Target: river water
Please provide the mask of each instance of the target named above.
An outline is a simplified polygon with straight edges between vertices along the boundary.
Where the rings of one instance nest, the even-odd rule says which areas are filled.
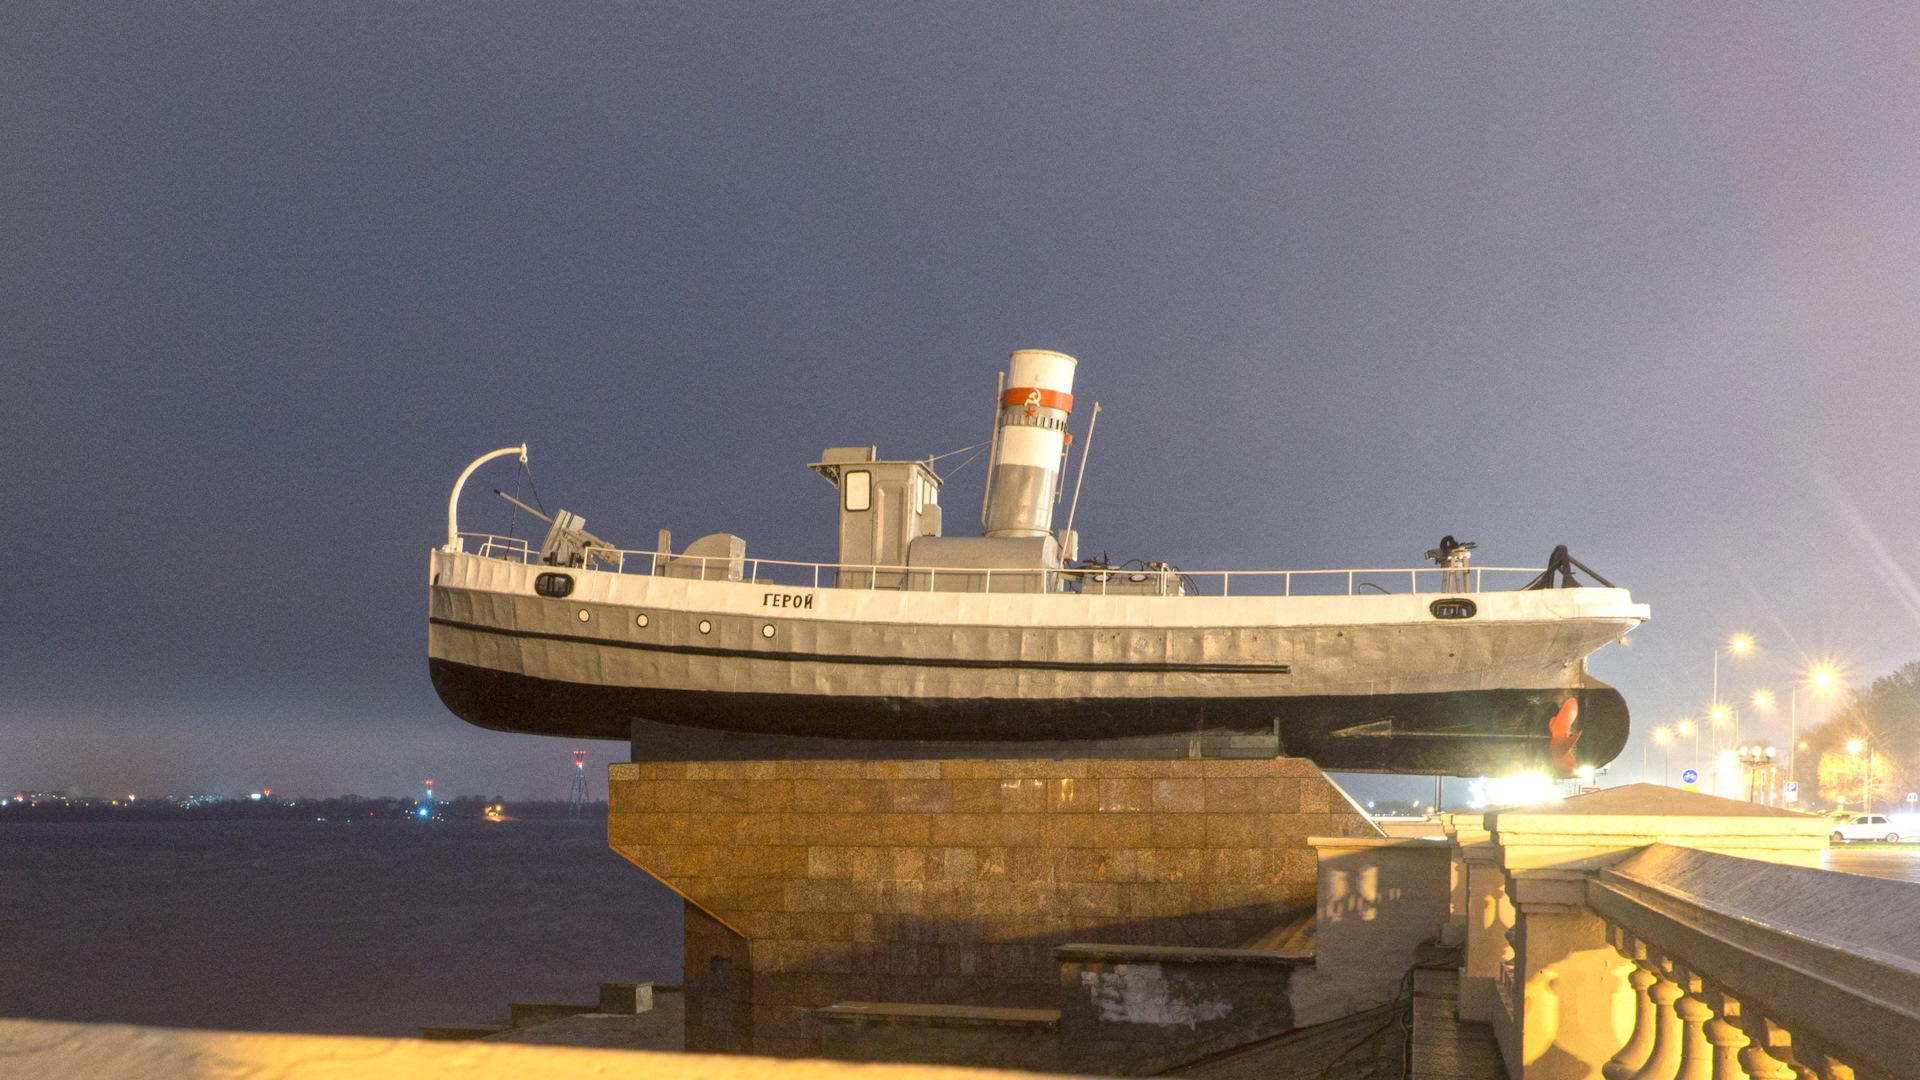
[[[674,894],[607,849],[604,820],[429,823],[391,821],[20,824],[0,825],[0,1016],[198,1027],[411,1036],[423,1025],[504,1020],[507,1001],[589,1002],[601,981],[680,982],[681,904]],[[1822,861],[1830,869],[1920,882],[1920,844],[1834,847]]]
[[[507,1001],[591,1002],[600,981],[680,982],[681,904],[677,896],[607,849],[605,818],[583,820],[430,823],[250,821],[175,823],[10,824],[0,827],[0,1016],[219,1028],[416,1036],[420,1025],[505,1020]]]

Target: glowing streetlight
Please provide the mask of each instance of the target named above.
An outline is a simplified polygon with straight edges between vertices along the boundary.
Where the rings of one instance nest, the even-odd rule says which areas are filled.
[[[1751,697],[1752,704],[1758,709],[1770,709],[1774,703],[1774,696],[1770,690],[1764,688],[1754,691]]]
[[[1737,742],[1739,737],[1738,711],[1725,703],[1715,702],[1708,715],[1713,753],[1718,753],[1726,749],[1730,742]],[[1725,735],[1726,730],[1730,725],[1732,729],[1732,739],[1728,740]]]
[[[1713,656],[1713,677],[1710,703],[1716,727],[1732,716],[1720,697],[1718,690],[1718,669],[1720,656],[1724,652],[1733,657],[1741,657],[1753,652],[1755,645],[1754,638],[1749,633],[1741,632],[1733,635],[1724,646],[1715,649]]]
[[[1839,685],[1840,677],[1838,666],[1831,661],[1818,661],[1806,670],[1804,687],[1815,695],[1828,693]],[[1788,763],[1788,778],[1796,778],[1795,766],[1797,750],[1807,748],[1797,737],[1797,696],[1803,685],[1797,684],[1790,688],[1790,733]]]
[[[1670,728],[1659,728],[1650,733],[1653,742],[1661,748],[1663,765],[1662,782],[1663,786],[1670,786],[1668,748],[1674,733]]]

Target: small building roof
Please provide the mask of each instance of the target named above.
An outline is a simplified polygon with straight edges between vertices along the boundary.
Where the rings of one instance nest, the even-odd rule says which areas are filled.
[[[1802,812],[1648,783],[1637,783],[1571,797],[1557,803],[1492,809],[1489,814],[1512,813],[1547,816],[1562,815],[1728,817],[1797,819],[1810,816]]]

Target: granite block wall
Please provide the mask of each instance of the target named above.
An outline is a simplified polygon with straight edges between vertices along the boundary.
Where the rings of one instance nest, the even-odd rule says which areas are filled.
[[[686,977],[689,1049],[786,1055],[819,1054],[821,1033],[811,1009],[843,1001],[888,1001],[1040,1008],[1059,1007],[1060,989],[1052,947],[1070,941],[1215,947],[1242,946],[1315,904],[1316,857],[1307,836],[1377,836],[1366,816],[1310,763],[1300,759],[1204,760],[1031,760],[646,762],[610,767],[610,844],[615,850],[677,891],[687,900]]]

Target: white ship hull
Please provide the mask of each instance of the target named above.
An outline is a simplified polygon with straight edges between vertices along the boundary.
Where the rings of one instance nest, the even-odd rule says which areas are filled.
[[[1648,617],[1623,589],[1586,587],[1474,593],[1471,618],[1436,618],[1431,593],[1318,596],[1111,596],[1066,592],[1003,593],[816,588],[567,569],[574,585],[563,599],[536,595],[534,579],[549,567],[444,550],[433,554],[429,650],[435,686],[452,711],[483,727],[547,734],[632,740],[635,759],[932,754],[1307,756],[1326,768],[1463,775],[1605,763],[1625,744],[1628,713],[1617,692],[1585,675],[1585,657]]]

